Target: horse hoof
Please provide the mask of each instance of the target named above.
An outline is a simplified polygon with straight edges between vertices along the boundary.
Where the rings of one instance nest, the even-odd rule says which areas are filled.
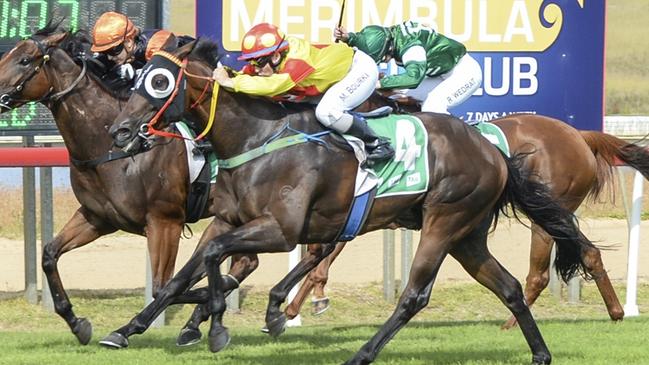
[[[317,316],[322,314],[328,310],[329,308],[329,302],[330,304],[329,298],[324,298],[312,300],[313,309],[312,314]]]
[[[267,326],[264,326],[260,331],[263,333],[268,334],[269,332],[269,330]]]
[[[184,328],[181,331],[177,339],[176,345],[181,347],[186,346],[190,346],[199,343],[202,337],[202,333],[199,330],[195,329]]]
[[[532,363],[532,365],[547,365],[551,364],[551,356],[548,354],[544,354],[542,355],[537,355],[533,356]]]
[[[99,341],[99,344],[105,347],[120,349],[121,348],[127,348],[129,344],[128,343],[128,339],[123,335],[117,332],[114,332],[107,336],[103,339]]]
[[[268,334],[272,336],[273,337],[277,337],[283,333],[285,331],[286,327],[287,317],[283,314],[281,314],[281,315],[269,322],[268,322],[266,327],[268,331]]]
[[[79,318],[77,322],[72,331],[82,345],[86,345],[90,342],[92,335],[92,325],[87,319],[83,318]]]
[[[228,333],[226,328],[223,327],[214,334],[210,333],[208,341],[210,351],[215,353],[221,350],[227,346],[230,342],[230,337]]]

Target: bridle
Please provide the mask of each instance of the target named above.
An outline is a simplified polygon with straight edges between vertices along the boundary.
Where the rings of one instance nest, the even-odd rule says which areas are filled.
[[[188,61],[186,58],[181,61],[175,56],[165,51],[159,51],[154,54],[163,57],[176,64],[179,68],[179,72],[176,78],[176,84],[174,90],[161,108],[160,108],[149,122],[140,126],[138,135],[144,139],[148,139],[153,135],[185,139],[182,135],[177,134],[155,129],[154,126],[167,109],[174,101],[181,87],[182,81],[184,77],[191,77],[206,80],[206,84],[199,98],[192,104],[191,109],[200,104],[206,93],[209,85],[213,84],[209,118],[206,127],[193,141],[198,141],[205,137],[211,128],[214,120],[219,89],[219,84],[213,78],[193,74],[187,71],[187,65]]]
[[[52,94],[54,87],[50,86],[48,90],[39,98],[35,100],[29,99],[24,99],[17,97],[21,95],[27,82],[34,78],[39,72],[45,68],[51,57],[51,46],[46,46],[41,42],[33,37],[28,38],[35,43],[40,51],[40,64],[32,66],[31,72],[20,81],[13,90],[7,93],[0,95],[0,106],[8,109],[12,109],[17,106],[30,102],[52,102],[57,100],[71,92],[76,87],[86,74],[87,68],[87,64],[85,58],[81,57],[82,65],[82,70],[76,79],[65,89],[59,92]]]

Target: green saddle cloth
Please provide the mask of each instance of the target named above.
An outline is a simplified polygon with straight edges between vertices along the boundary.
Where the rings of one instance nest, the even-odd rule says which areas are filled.
[[[508,143],[505,135],[501,129],[493,123],[485,122],[479,122],[475,126],[485,138],[489,140],[493,144],[501,150],[506,156],[510,157],[510,151]]]

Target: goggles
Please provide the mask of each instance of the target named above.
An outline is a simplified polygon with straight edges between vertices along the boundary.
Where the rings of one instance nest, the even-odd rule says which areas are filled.
[[[122,52],[124,49],[124,44],[122,43],[104,52],[106,55],[111,56],[117,56],[122,53]]]
[[[267,64],[271,63],[273,54],[269,55],[250,60],[249,62],[252,66],[256,67],[261,68],[265,67]]]

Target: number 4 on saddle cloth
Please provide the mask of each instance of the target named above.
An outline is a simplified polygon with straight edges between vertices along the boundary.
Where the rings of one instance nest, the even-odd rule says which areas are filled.
[[[345,224],[338,237],[338,241],[348,241],[354,238],[361,229],[370,210],[374,199],[397,195],[422,193],[428,190],[429,178],[429,164],[427,151],[428,135],[421,121],[415,116],[404,114],[395,114],[373,118],[372,114],[363,114],[369,125],[377,135],[389,138],[396,154],[392,160],[377,164],[373,169],[360,168],[365,158],[365,150],[360,139],[347,135],[343,136],[353,148],[359,162],[355,188],[355,197],[353,201]],[[504,134],[496,125],[484,122],[474,125],[483,136],[509,156],[509,147]]]

